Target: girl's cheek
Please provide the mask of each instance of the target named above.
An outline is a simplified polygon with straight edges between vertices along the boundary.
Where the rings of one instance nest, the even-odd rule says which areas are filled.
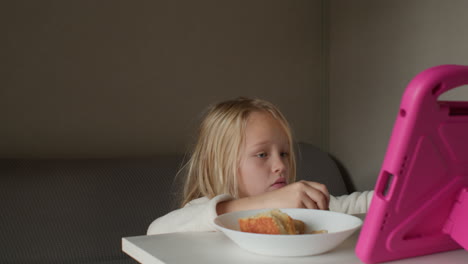
[[[264,160],[260,158],[256,157],[255,157],[249,160],[249,167],[252,168],[260,167],[264,162]]]

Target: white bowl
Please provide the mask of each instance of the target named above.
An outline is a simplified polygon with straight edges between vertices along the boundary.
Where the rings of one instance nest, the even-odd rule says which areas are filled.
[[[216,227],[240,247],[251,252],[264,255],[277,256],[303,256],[320,254],[328,251],[336,247],[340,244],[362,225],[362,220],[358,217],[346,214],[322,210],[304,209],[279,209],[283,212],[295,219],[303,221],[306,226],[306,232],[325,229],[329,233],[313,234],[291,235],[276,235],[249,233],[240,231],[238,223],[238,218],[250,217],[260,212],[271,210],[272,209],[260,209],[258,210],[252,210],[227,213],[216,217],[214,221]]]

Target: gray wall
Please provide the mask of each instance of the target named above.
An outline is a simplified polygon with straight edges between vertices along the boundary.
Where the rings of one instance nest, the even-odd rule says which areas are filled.
[[[0,75],[0,157],[87,157],[138,156],[162,153],[184,152],[191,141],[200,113],[209,103],[242,95],[261,97],[272,101],[279,106],[290,120],[298,140],[309,142],[331,152],[339,160],[359,190],[373,188],[383,159],[402,94],[408,82],[420,71],[439,64],[468,64],[468,16],[468,1],[411,0],[379,1],[372,0],[218,1],[161,0],[155,1],[4,1],[0,5],[0,28],[2,33]],[[465,87],[451,97],[468,100],[468,91]]]
[[[410,80],[417,74],[427,68],[442,64],[461,64],[468,65],[468,17],[465,12],[468,8],[468,1],[462,0],[441,1],[437,0],[407,0],[387,1],[363,0],[331,0],[330,6],[330,152],[341,161],[353,180],[358,190],[373,188],[382,163],[404,89]],[[454,91],[450,97],[468,101],[468,88],[464,86]]]
[[[240,96],[260,97],[276,103],[289,119],[298,139],[326,148],[328,140],[327,123],[328,99],[323,65],[326,58],[326,47],[322,37],[325,28],[323,16],[324,0],[287,1],[275,0],[253,1],[164,0],[152,1],[49,1],[30,1],[4,1],[0,5],[0,28],[2,33],[0,77],[0,157],[92,157],[137,156],[165,153],[184,152],[191,141],[201,111],[211,103]]]

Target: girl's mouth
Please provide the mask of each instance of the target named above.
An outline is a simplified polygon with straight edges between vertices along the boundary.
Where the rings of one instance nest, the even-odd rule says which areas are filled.
[[[271,187],[274,189],[278,189],[283,187],[287,185],[287,183],[285,179],[283,178],[278,179],[273,185],[272,183]]]

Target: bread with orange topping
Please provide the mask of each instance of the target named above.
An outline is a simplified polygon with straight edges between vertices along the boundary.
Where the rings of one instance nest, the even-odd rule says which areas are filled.
[[[302,221],[291,218],[289,215],[283,212],[278,209],[271,210],[259,213],[251,217],[242,218],[238,219],[239,226],[241,231],[245,232],[265,234],[287,234],[292,235],[299,234],[303,234],[305,229],[305,225]]]

